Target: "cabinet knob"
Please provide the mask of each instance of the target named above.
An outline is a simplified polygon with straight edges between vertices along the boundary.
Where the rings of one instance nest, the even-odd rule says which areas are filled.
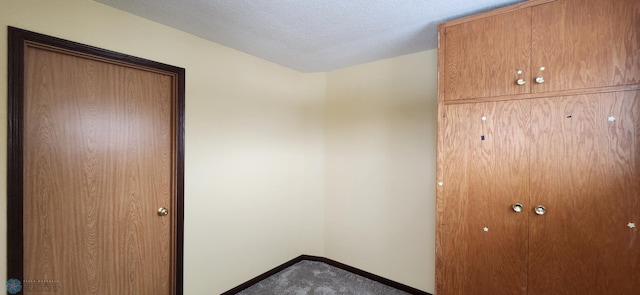
[[[537,84],[541,84],[545,82],[545,81],[544,77],[540,76],[539,76],[537,77],[536,77],[535,81]]]
[[[521,86],[526,84],[526,81],[522,78],[521,78],[517,80],[516,83],[516,84]]]
[[[512,206],[513,211],[517,213],[518,213],[522,212],[523,208],[523,205],[520,203],[514,203]]]
[[[544,207],[545,206],[539,205],[535,207],[534,212],[538,215],[544,215],[546,212],[546,208]]]

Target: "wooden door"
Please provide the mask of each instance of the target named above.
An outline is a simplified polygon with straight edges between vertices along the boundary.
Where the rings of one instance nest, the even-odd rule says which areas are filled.
[[[74,295],[101,294],[181,294],[176,267],[179,263],[178,232],[181,205],[178,201],[179,180],[178,119],[178,78],[175,74],[34,42],[25,42],[23,49],[23,78],[21,136],[22,145],[14,148],[21,150],[22,172],[22,248],[22,281],[24,294],[52,293]],[[168,210],[168,215],[159,214],[159,207]],[[9,275],[14,275],[15,266],[10,266]]]
[[[445,63],[440,71],[444,80],[443,84],[445,100],[455,100],[520,94],[529,93],[530,82],[523,85],[517,85],[517,79],[530,80],[529,74],[531,34],[531,7],[446,27],[441,37],[445,39],[443,49]]]
[[[638,226],[640,222],[640,91],[622,92],[548,98],[535,100],[532,106],[531,177],[531,206],[542,205],[547,209],[545,215],[537,215],[530,209],[530,239],[529,294],[608,294],[625,295],[640,294],[640,241],[638,237]]]
[[[531,92],[542,92],[636,84],[640,83],[640,0],[559,0],[552,3],[532,7],[532,76],[537,77],[544,77],[544,83],[532,85]]]
[[[441,145],[442,193],[438,195],[437,294],[527,294],[527,276],[528,218],[527,213],[516,213],[511,206],[516,203],[528,206],[528,187],[529,101],[509,101],[503,102],[453,105],[445,106],[440,130],[443,141]]]

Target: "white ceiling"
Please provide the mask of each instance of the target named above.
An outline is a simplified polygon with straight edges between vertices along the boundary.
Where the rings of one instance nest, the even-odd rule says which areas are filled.
[[[94,0],[96,1],[169,26],[302,72],[322,72],[359,64],[437,48],[437,24],[443,21],[518,2],[524,0]]]

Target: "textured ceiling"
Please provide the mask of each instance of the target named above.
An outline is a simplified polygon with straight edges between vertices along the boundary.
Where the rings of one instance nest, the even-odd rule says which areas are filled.
[[[437,23],[524,0],[94,0],[96,1],[169,26],[302,72],[322,72],[359,64],[437,48]]]

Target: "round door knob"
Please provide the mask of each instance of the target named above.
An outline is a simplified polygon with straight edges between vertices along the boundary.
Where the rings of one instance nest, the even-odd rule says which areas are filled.
[[[526,84],[526,81],[522,78],[521,78],[517,80],[516,83],[516,84],[521,86]]]
[[[540,205],[539,205],[537,206],[536,206],[534,210],[537,215],[544,215],[546,212],[546,208],[544,206]]]
[[[540,76],[539,76],[537,77],[536,77],[535,81],[537,84],[541,84],[545,82],[545,81],[544,77]]]
[[[168,214],[169,213],[167,209],[163,207],[162,207],[157,210],[157,215],[160,216],[167,216]]]
[[[522,212],[523,208],[523,205],[520,203],[516,203],[512,205],[512,208],[514,212],[518,213]]]

